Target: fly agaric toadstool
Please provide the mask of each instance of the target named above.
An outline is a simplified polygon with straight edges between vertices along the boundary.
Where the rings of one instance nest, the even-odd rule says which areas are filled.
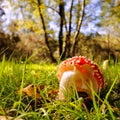
[[[78,93],[86,93],[90,99],[92,96],[92,88],[97,94],[98,92],[98,91],[102,89],[104,84],[104,80],[103,76],[98,67],[94,62],[90,60],[85,57],[81,56],[74,56],[76,57],[69,58],[61,63],[58,68],[57,75],[58,81],[60,82],[59,86],[59,90],[58,95],[59,100],[64,100],[66,99],[65,95],[69,96],[68,95],[70,92],[71,94],[71,88],[72,90],[74,85]]]

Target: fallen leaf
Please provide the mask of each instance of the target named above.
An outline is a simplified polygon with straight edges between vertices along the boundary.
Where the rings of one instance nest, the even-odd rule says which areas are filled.
[[[43,85],[40,86],[31,84],[26,87],[22,89],[22,92],[31,97],[38,99],[40,99],[40,90],[44,89],[45,86]]]
[[[45,87],[45,85],[37,85],[31,84],[26,87],[22,89],[22,93],[23,93],[30,97],[35,98],[38,100],[42,99],[41,98],[40,94],[40,90],[43,90]],[[58,94],[59,89],[52,89],[54,90],[49,90],[48,92],[48,96],[49,98],[53,98],[57,96]],[[18,92],[17,91],[17,93],[18,93]]]
[[[49,96],[57,95],[59,91],[59,89],[52,89],[54,90],[50,90],[48,93]]]

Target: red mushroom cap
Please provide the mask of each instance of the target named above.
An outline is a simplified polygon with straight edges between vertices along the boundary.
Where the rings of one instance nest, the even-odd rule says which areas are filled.
[[[92,81],[93,87],[95,90],[97,92],[103,88],[104,84],[104,79],[102,74],[97,65],[92,61],[83,56],[74,56],[76,57],[69,58],[61,63],[58,68],[57,77],[59,82],[61,82],[61,79],[64,73],[68,71],[75,71],[75,69],[80,73],[76,74],[78,76],[74,78],[77,80],[75,80],[76,86],[77,91],[83,91],[81,92],[85,91],[82,89],[81,82],[84,81],[82,82],[87,82],[89,85],[91,80]],[[80,79],[79,76],[82,76]],[[84,80],[81,80],[82,79]]]

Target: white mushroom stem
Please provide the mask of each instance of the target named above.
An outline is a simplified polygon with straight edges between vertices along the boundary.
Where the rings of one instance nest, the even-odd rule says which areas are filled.
[[[68,94],[68,90],[73,86],[74,82],[74,80],[75,72],[71,71],[66,71],[68,72],[64,72],[61,79],[59,87],[59,91],[58,96],[59,96],[59,100],[64,100],[65,98],[65,94]]]

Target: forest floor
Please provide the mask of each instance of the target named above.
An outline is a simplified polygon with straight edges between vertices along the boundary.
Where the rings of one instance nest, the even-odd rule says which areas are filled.
[[[105,84],[104,88],[101,92],[100,95],[94,95],[92,102],[90,102],[90,107],[88,108],[89,104],[88,106],[84,103],[84,99],[80,97],[81,98],[76,98],[75,97],[73,101],[60,101],[56,99],[59,86],[59,84],[56,76],[57,66],[58,65],[45,63],[35,64],[23,62],[23,63],[12,61],[6,61],[4,58],[0,63],[0,119],[4,119],[5,120],[9,119],[22,120],[22,119],[27,120],[103,120],[120,120],[120,62],[115,65],[109,65],[107,69],[108,70],[102,70],[102,64],[98,64],[103,72],[105,80]],[[31,84],[34,86],[40,86],[40,90],[39,91],[40,95],[40,99],[36,99],[37,95],[36,96],[32,96],[31,94],[31,98],[28,94],[29,91],[23,92],[23,88]],[[34,88],[34,92],[38,91]]]

